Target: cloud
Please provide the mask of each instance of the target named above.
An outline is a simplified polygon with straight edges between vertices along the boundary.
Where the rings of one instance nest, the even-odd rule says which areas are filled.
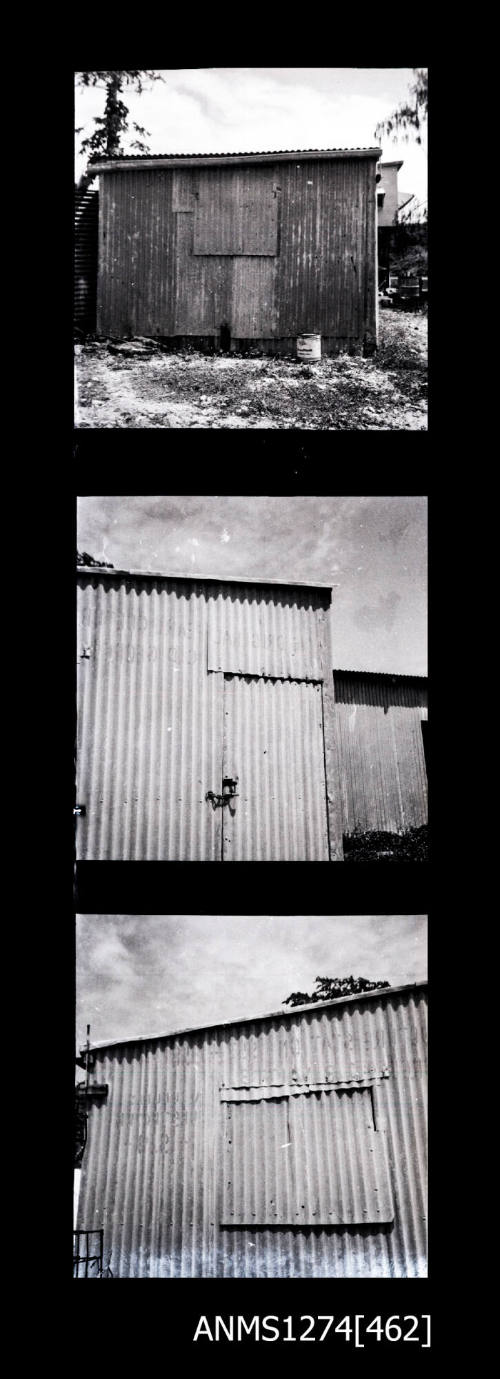
[[[388,980],[394,985],[422,979],[426,974],[426,922],[423,916],[87,916],[77,917],[77,1027],[79,1044],[84,1044],[86,1023],[90,1021],[92,1041],[133,1037],[278,1010],[292,990],[312,991],[317,976],[363,976],[373,980]]]
[[[379,595],[377,603],[365,604],[353,612],[353,618],[357,625],[371,632],[380,627],[389,630],[393,627],[398,605],[401,601],[401,596],[396,591],[392,590],[385,595]]]
[[[329,582],[335,574],[332,608],[333,664],[338,667],[413,674],[426,674],[426,501],[424,497],[244,496],[179,496],[81,497],[78,501],[78,544],[97,558],[111,561],[118,568],[141,569],[180,574],[196,569],[206,575],[221,575],[221,540],[224,545],[224,572],[225,576]]]
[[[375,125],[407,97],[412,75],[411,69],[231,67],[223,68],[168,69],[162,71],[163,80],[139,96],[130,90],[126,96],[131,118],[149,130],[151,151],[158,153],[239,152],[277,149],[373,146]],[[402,145],[396,142],[386,145],[384,156],[405,159],[405,184],[421,198],[426,195],[426,156],[415,144]],[[104,92],[77,89],[76,124],[90,131],[92,118],[103,113]],[[83,171],[84,159],[78,158],[77,173]]]

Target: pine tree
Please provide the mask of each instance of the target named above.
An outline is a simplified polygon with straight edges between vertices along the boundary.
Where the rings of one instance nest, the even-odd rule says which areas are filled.
[[[77,74],[77,84],[82,87],[100,87],[105,90],[106,96],[103,116],[94,117],[95,132],[82,140],[81,151],[89,151],[89,164],[101,157],[117,157],[123,152],[122,141],[129,128],[129,109],[122,97],[127,88],[134,90],[140,94],[145,89],[149,89],[151,83],[164,80],[160,73],[153,70],[140,69],[125,71],[85,71]],[[132,129],[136,137],[131,142],[131,148],[140,152],[148,152],[144,139],[148,137],[148,131],[132,120]],[[82,126],[75,133],[82,134]]]

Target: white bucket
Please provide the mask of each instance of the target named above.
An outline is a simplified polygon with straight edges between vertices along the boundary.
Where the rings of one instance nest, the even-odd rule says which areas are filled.
[[[321,358],[321,335],[317,334],[302,334],[297,337],[297,358],[303,360],[317,360]]]

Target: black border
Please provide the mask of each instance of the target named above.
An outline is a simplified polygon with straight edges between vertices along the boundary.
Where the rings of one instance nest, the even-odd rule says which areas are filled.
[[[447,528],[449,504],[438,474],[437,434],[432,435],[436,415],[431,391],[430,434],[218,433],[216,437],[182,432],[72,432],[72,325],[68,322],[68,389],[61,400],[66,441],[61,448],[63,478],[59,477],[58,520],[54,532],[55,549],[63,551],[64,587],[60,588],[59,615],[64,630],[55,661],[60,668],[56,739],[63,738],[62,771],[57,784],[55,818],[68,821],[65,801],[73,808],[74,495],[87,492],[134,492],[140,474],[153,494],[174,487],[170,477],[184,471],[183,492],[237,492],[241,474],[247,475],[242,492],[409,492],[410,480],[420,493],[430,494],[430,716],[436,741],[444,716],[446,633],[436,634],[440,533]],[[425,1280],[170,1280],[169,1292],[136,1289],[127,1310],[116,1291],[102,1301],[94,1298],[90,1311],[84,1299],[71,1292],[72,1325],[100,1363],[108,1354],[115,1366],[121,1356],[170,1365],[174,1352],[198,1359],[200,1351],[191,1344],[197,1318],[209,1309],[225,1314],[230,1307],[247,1315],[255,1312],[432,1312],[433,1349],[387,1346],[354,1352],[351,1347],[335,1348],[333,1360],[350,1365],[355,1355],[411,1367],[442,1348],[445,1310],[438,1283],[442,1275],[445,1237],[439,1188],[446,1181],[444,1142],[440,1138],[440,1091],[431,1075],[430,1277]],[[446,972],[446,958],[438,927],[447,923],[437,901],[446,873],[442,852],[439,866],[433,857],[427,865],[349,866],[325,863],[324,885],[314,867],[313,894],[307,864],[292,864],[293,910],[299,912],[297,887],[301,893],[300,912],[359,913],[374,912],[429,912],[429,959],[431,980],[431,1068],[439,1068],[445,1045],[443,1008],[433,1010],[433,993]],[[290,37],[271,46],[269,65],[306,65],[307,56],[316,57],[327,33],[335,32],[332,59],[337,66],[430,66],[431,94],[434,89],[425,22],[411,23],[411,40],[403,39],[400,14],[395,34],[390,14],[374,16],[373,34],[362,19],[362,33],[346,43],[337,15],[325,29],[318,13],[312,34],[305,14],[300,17],[300,59],[290,54]],[[248,863],[230,870],[230,896],[223,897],[218,867],[211,910],[204,864],[157,864],[169,870],[149,885],[150,904],[141,903],[141,912],[154,912],[154,891],[165,913],[164,893],[169,894],[168,912],[231,912],[243,880],[244,912],[291,912],[286,902],[287,880],[265,878],[266,863],[252,884]],[[79,900],[112,900],[91,908],[101,912],[128,911],[116,903],[120,883],[131,900],[131,884],[123,868],[142,864],[108,864],[123,867],[119,884],[111,872],[97,883],[88,872],[75,878],[72,822],[61,822],[62,870],[57,867],[55,890],[57,972],[65,974],[69,1039],[62,1058],[67,1069],[68,1110],[73,1106],[74,909],[76,878]],[[53,1143],[48,1146],[47,1184],[54,1181],[54,1196],[62,1204],[58,1276],[72,1283],[67,1231],[68,1192],[73,1174],[67,1170],[68,1118],[63,1110],[61,1169],[54,1178]],[[235,65],[233,33],[222,37],[211,16],[204,40],[197,19],[195,40],[201,65]],[[117,48],[124,68],[141,56],[146,66],[165,65],[157,45],[116,36],[107,49],[116,62]],[[305,1366],[301,1346],[258,1346],[257,1358],[275,1369],[278,1349],[289,1370]],[[71,273],[72,149],[69,153],[69,174],[63,195],[63,260]],[[244,65],[264,65],[262,21],[252,23],[253,40],[245,23]],[[434,836],[447,793],[443,775],[431,779],[431,819]],[[203,1360],[208,1355],[222,1368],[238,1361],[239,1347],[203,1346]],[[84,57],[81,46],[68,74],[69,118],[72,125],[72,70],[92,66],[96,52]],[[170,35],[164,51],[179,61],[191,48]],[[431,239],[433,273],[439,246],[437,219],[434,219]],[[430,344],[436,328],[436,309],[431,297]],[[430,159],[431,199],[437,191]],[[189,870],[189,906],[186,905],[186,866]],[[56,1009],[62,1009],[58,977]],[[324,1363],[325,1349],[311,1357]],[[100,21],[99,61],[104,48]],[[296,24],[291,13],[284,32]]]

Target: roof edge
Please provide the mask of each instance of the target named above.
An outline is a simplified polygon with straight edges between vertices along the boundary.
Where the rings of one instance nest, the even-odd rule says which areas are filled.
[[[399,680],[409,680],[428,681],[428,675],[412,673],[388,671],[373,671],[348,668],[333,667],[332,672],[334,676],[338,676],[368,678],[378,679],[382,678],[390,681]]]
[[[289,588],[321,589],[331,591],[334,585],[321,582],[256,577],[252,576],[235,576],[231,575],[172,572],[116,568],[109,568],[98,566],[76,566],[77,575],[88,574],[112,578],[117,577],[166,580],[176,580],[188,582],[221,583],[272,586],[279,586]]]
[[[183,1035],[219,1028],[225,1029],[240,1024],[255,1024],[261,1021],[293,1017],[307,1012],[359,1002],[367,1001],[382,996],[388,997],[405,992],[413,992],[428,985],[427,979],[417,982],[391,987],[378,987],[372,991],[360,993],[325,1001],[308,1003],[285,1010],[281,1009],[255,1016],[244,1016],[191,1027],[183,1027],[175,1030],[95,1043],[89,1046],[89,1052],[126,1045],[145,1043],[157,1040],[174,1038]],[[79,1050],[82,1059],[86,1052],[86,1045]]]
[[[352,158],[380,160],[381,149],[377,147],[365,148],[312,150],[292,150],[246,153],[147,155],[142,156],[126,155],[107,160],[102,158],[91,164],[89,168],[95,173],[142,168],[146,170],[153,168],[184,166],[206,166],[271,163],[293,161],[318,161],[332,159],[336,160]]]

